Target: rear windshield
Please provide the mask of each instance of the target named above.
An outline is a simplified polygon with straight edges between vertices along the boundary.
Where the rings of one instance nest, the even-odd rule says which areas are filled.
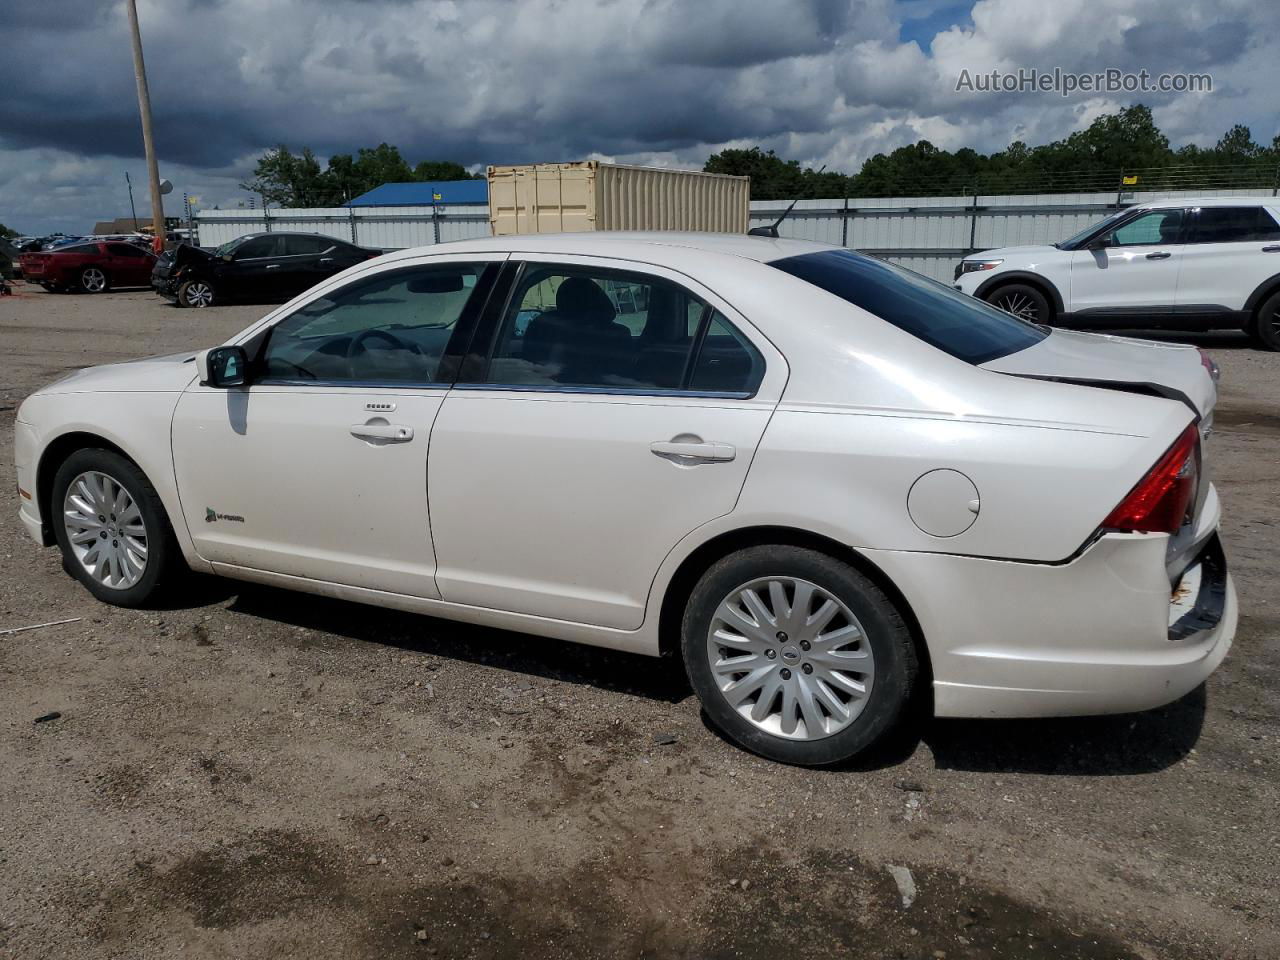
[[[769,264],[853,304],[962,361],[977,365],[1020,351],[1044,339],[1048,334],[1041,328],[915,272],[873,258],[843,250],[831,250],[773,261]]]

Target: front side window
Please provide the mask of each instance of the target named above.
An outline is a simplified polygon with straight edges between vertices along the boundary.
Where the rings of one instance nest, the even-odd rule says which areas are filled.
[[[276,236],[262,236],[249,239],[234,249],[234,259],[238,260],[266,258],[280,255],[279,250],[281,237]]]
[[[663,278],[620,271],[530,263],[518,281],[498,335],[485,382],[498,385],[597,388],[646,392],[689,390],[748,395],[754,393],[763,374],[763,360],[753,346],[717,312],[687,290]],[[700,364],[697,359],[703,349],[720,351]]]
[[[1189,243],[1219,243],[1264,241],[1280,239],[1280,230],[1266,209],[1260,206],[1246,207],[1201,207],[1192,221]]]
[[[1121,246],[1175,244],[1180,242],[1180,234],[1184,217],[1184,211],[1180,209],[1157,210],[1142,215],[1112,231],[1110,246]]]
[[[1048,335],[1043,329],[915,272],[880,260],[843,250],[832,250],[771,261],[769,265],[807,282],[854,305],[957,358],[976,365],[1008,355],[1038,343]]]
[[[261,362],[263,380],[425,384],[435,382],[449,339],[472,299],[485,264],[465,263],[394,271],[352,283],[307,304],[272,328]]]

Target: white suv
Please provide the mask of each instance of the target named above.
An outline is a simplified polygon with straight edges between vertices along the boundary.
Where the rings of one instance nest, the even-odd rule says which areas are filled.
[[[1136,328],[1163,327],[1193,330],[1242,328],[1263,348],[1280,351],[1280,198],[1237,197],[1147,202],[1122,210],[1059,244],[996,248],[966,257],[956,267],[954,287],[1034,322],[1089,327]]]

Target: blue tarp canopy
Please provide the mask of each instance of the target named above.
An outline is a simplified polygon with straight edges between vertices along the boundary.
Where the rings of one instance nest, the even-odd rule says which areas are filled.
[[[386,183],[350,201],[347,206],[357,207],[378,206],[429,206],[433,204],[484,204],[488,203],[487,182],[483,179],[439,182]]]

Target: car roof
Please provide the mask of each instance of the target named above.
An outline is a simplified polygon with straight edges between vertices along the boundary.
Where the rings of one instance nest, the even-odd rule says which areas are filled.
[[[442,244],[397,251],[399,256],[415,256],[433,252],[464,253],[512,253],[614,256],[623,259],[678,264],[682,257],[694,252],[740,258],[764,263],[788,257],[840,249],[831,245],[804,240],[782,239],[741,234],[664,231],[590,231],[570,233],[511,235],[460,240]]]
[[[1276,197],[1256,196],[1240,196],[1234,197],[1172,198],[1148,201],[1137,204],[1128,209],[1142,209],[1151,208],[1225,206],[1235,207],[1246,206],[1273,206],[1277,204]]]

